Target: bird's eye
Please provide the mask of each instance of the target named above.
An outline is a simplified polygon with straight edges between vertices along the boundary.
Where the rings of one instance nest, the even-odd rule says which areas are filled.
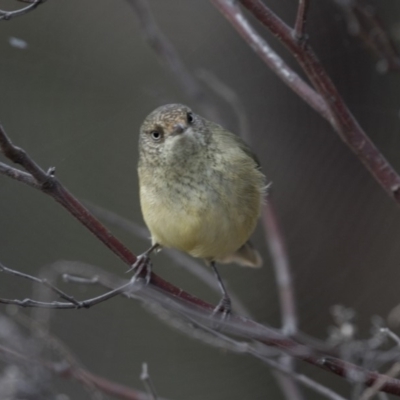
[[[153,140],[155,141],[159,141],[162,137],[162,136],[161,132],[157,131],[152,131],[150,134]]]
[[[194,120],[193,114],[192,112],[188,112],[187,115],[187,120],[188,124],[192,124]]]

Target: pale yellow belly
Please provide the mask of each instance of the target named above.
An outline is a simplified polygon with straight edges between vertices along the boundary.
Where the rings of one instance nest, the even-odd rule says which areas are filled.
[[[229,211],[229,206],[225,207],[220,203],[213,203],[206,206],[193,200],[188,203],[181,203],[178,207],[152,197],[145,200],[148,195],[142,191],[141,195],[143,216],[152,236],[153,243],[158,243],[164,247],[176,248],[195,257],[207,259],[222,259],[233,253],[246,242],[254,229],[258,215],[257,211],[253,212],[254,218],[245,218],[241,215],[236,215]],[[248,204],[256,211],[260,204]]]

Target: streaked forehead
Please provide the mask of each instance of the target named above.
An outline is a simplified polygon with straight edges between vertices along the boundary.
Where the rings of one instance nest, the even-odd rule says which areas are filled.
[[[187,114],[190,110],[187,106],[180,104],[169,104],[160,107],[156,109],[147,116],[145,120],[143,125],[152,124],[150,125],[159,124],[168,125],[173,122],[180,119]]]

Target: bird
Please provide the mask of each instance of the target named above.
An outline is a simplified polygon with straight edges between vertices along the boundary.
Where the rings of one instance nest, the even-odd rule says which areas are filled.
[[[223,296],[214,311],[222,311],[228,315],[231,311],[231,303],[228,293],[216,267],[216,263],[234,263],[248,267],[260,267],[263,262],[259,253],[248,240],[255,228],[260,214],[266,189],[266,179],[261,170],[258,159],[242,139],[221,126],[194,113],[188,106],[180,104],[168,104],[157,108],[146,117],[140,128],[138,170],[140,202],[143,218],[151,234],[152,246],[142,256],[146,259],[153,250],[163,248],[173,248],[205,261],[214,271]]]

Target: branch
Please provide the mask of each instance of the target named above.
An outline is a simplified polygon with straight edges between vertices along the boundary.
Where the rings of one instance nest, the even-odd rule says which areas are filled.
[[[150,399],[151,400],[158,400],[158,397],[153,383],[151,379],[148,371],[148,367],[147,363],[143,363],[142,366],[142,372],[140,376],[140,378],[142,381],[145,387],[147,392]]]
[[[269,248],[275,273],[279,293],[282,319],[282,330],[285,335],[290,336],[294,336],[297,332],[298,321],[295,302],[289,261],[285,246],[283,237],[279,227],[275,211],[270,200],[267,200],[263,208],[262,220],[267,238],[267,244]]]
[[[299,0],[299,4],[297,12],[294,30],[294,36],[296,40],[301,41],[304,37],[304,32],[306,20],[307,13],[310,2],[310,0]]]
[[[15,168],[11,167],[8,165],[1,162],[0,163],[0,173],[13,179],[19,181],[37,189],[40,189],[40,186],[34,178],[29,174],[25,172]]]
[[[327,73],[318,60],[312,49],[306,41],[299,41],[294,38],[293,31],[264,4],[259,0],[239,0],[279,41],[287,47],[304,71],[314,87],[317,93],[306,84],[285,65],[283,67],[279,57],[266,43],[251,26],[235,2],[231,0],[211,0],[266,63],[283,81],[322,116],[329,121],[334,129],[345,143],[356,155],[375,179],[396,202],[400,205],[400,177],[371,141],[350,112]]]
[[[56,301],[50,302],[45,302],[33,300],[27,298],[23,300],[9,299],[0,298],[0,303],[5,304],[13,304],[21,307],[40,308],[63,309],[74,309],[89,308],[102,302],[110,299],[126,292],[132,291],[136,278],[135,276],[128,282],[108,292],[94,298],[82,301],[78,301],[50,283],[45,279],[41,279],[6,267],[0,263],[0,272],[2,272],[29,280],[42,285],[48,288],[59,296],[68,302],[60,302]]]
[[[31,3],[27,6],[20,9],[14,11],[10,11],[0,10],[0,20],[6,20],[6,21],[16,17],[24,15],[32,11],[36,8],[41,4],[45,2],[47,0],[35,0],[31,1],[23,1]]]
[[[274,270],[276,283],[279,296],[279,301],[281,313],[282,325],[282,333],[287,336],[293,336],[297,333],[298,327],[298,322],[290,264],[283,237],[281,232],[276,214],[271,199],[266,199],[262,211],[262,220],[265,234],[267,238],[267,243],[271,257]],[[290,399],[297,399],[302,397],[298,390],[289,377],[285,375],[283,387],[287,390],[291,389],[291,394],[287,397]],[[279,362],[294,373],[294,360],[290,357],[286,355],[281,357]]]

